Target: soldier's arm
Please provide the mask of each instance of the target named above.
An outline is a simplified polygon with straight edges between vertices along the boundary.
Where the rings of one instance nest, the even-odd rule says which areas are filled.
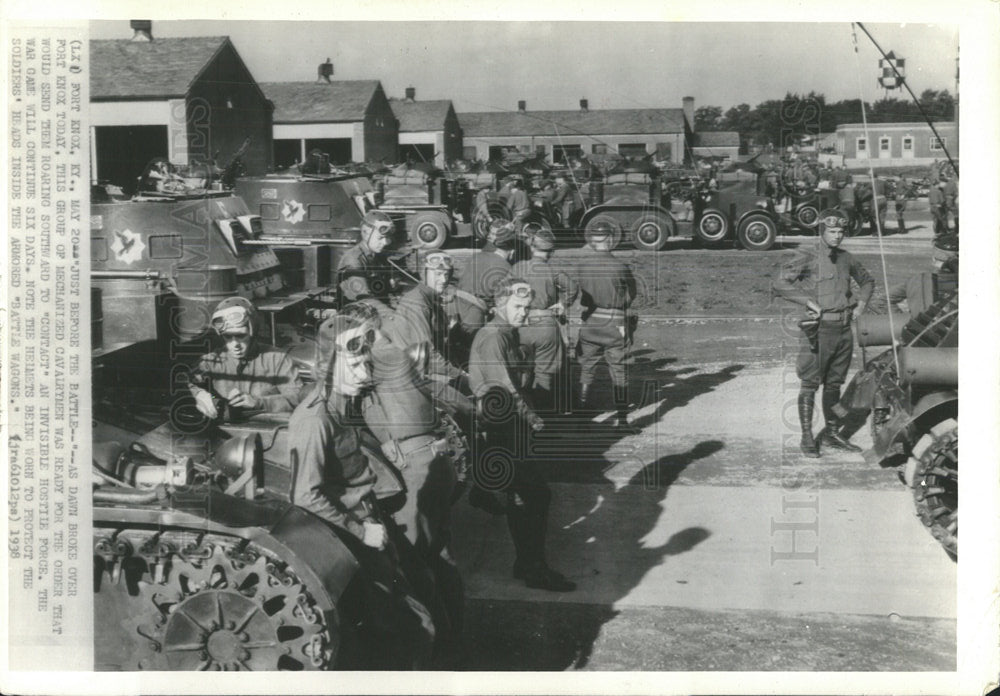
[[[875,288],[875,283],[874,279],[871,275],[857,260],[852,257],[850,268],[850,274],[859,287],[858,298],[858,313],[864,310],[870,300]]]
[[[476,392],[480,395],[491,387],[500,386],[511,394],[514,404],[519,415],[530,424],[541,421],[540,417],[535,413],[524,396],[516,385],[512,370],[518,359],[517,346],[511,341],[507,341],[504,336],[499,336],[498,340],[485,342],[480,347],[479,358],[483,372],[486,378],[484,384],[480,385]]]
[[[630,306],[637,296],[637,284],[633,273],[631,267],[625,264],[624,270],[626,289],[628,301],[626,305]]]
[[[803,286],[807,284],[813,264],[810,256],[803,254],[798,254],[782,265],[773,281],[772,290],[775,295],[800,305],[807,306],[812,299],[811,295],[804,290]]]
[[[273,379],[279,393],[262,396],[262,411],[270,413],[285,413],[293,411],[300,401],[300,393],[303,385],[297,369],[288,354],[276,352],[269,354],[268,377]]]
[[[333,482],[327,482],[325,475],[327,467],[327,445],[334,436],[331,424],[325,419],[318,416],[310,416],[292,425],[289,432],[291,466],[294,473],[290,497],[292,503],[313,513],[330,523],[341,528],[362,539],[364,535],[363,524],[344,511],[332,497],[344,490]],[[335,466],[328,467],[335,470]]]
[[[431,320],[432,307],[412,301],[401,302],[397,314],[396,321],[403,321],[406,340],[406,345],[424,342],[429,346],[428,369],[431,374],[442,375],[449,379],[457,377],[462,374],[460,370],[452,365],[440,351],[435,342],[434,332]]]
[[[568,310],[576,298],[579,291],[578,287],[573,277],[562,268],[557,265],[554,273],[555,283],[562,305]]]

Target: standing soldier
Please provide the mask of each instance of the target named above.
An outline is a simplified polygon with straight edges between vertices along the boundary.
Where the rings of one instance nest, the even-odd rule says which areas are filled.
[[[360,638],[372,654],[387,653],[396,669],[427,666],[435,629],[428,606],[434,605],[426,591],[419,600],[399,559],[414,557],[413,549],[382,511],[374,494],[376,475],[362,446],[361,392],[371,381],[371,347],[375,335],[352,317],[336,316],[321,323],[317,337],[316,386],[291,415],[288,435],[292,503],[314,514],[342,532],[341,537],[361,564],[346,594],[351,598],[340,605],[349,615],[344,619],[359,627]],[[416,580],[426,572],[426,568],[412,574]]]
[[[556,407],[557,391],[560,384],[559,378],[565,359],[565,342],[563,336],[566,311],[576,297],[575,285],[570,277],[550,261],[555,247],[555,239],[551,231],[542,229],[530,239],[531,258],[517,262],[512,269],[512,277],[528,282],[534,293],[525,324],[519,331],[521,344],[526,350],[533,369],[528,373],[532,383],[524,386],[532,389],[536,404],[541,408],[550,409]]]
[[[211,325],[225,344],[223,349],[203,356],[191,376],[190,390],[195,399],[196,408],[208,418],[218,418],[221,410],[229,421],[262,413],[290,413],[299,402],[299,394],[302,384],[292,360],[284,353],[258,340],[257,312],[250,301],[241,297],[223,299],[217,306],[211,318]]]
[[[516,233],[521,230],[531,211],[531,206],[522,180],[516,177],[511,179],[510,184],[510,194],[507,200],[507,205],[511,212],[512,218]]]
[[[552,203],[555,208],[560,211],[561,219],[564,227],[570,228],[575,221],[575,215],[578,209],[582,209],[582,200],[579,193],[574,189],[569,184],[565,173],[558,173],[555,177],[556,185],[555,194]]]
[[[800,448],[807,457],[820,457],[819,445],[850,451],[860,451],[859,447],[849,442],[840,431],[841,426],[833,409],[840,399],[840,390],[850,366],[853,352],[851,321],[862,314],[874,290],[874,280],[850,253],[840,248],[848,221],[842,210],[833,208],[822,211],[819,221],[820,245],[815,252],[802,252],[782,267],[773,287],[777,294],[806,308],[806,317],[800,324],[803,332],[797,364],[797,373],[801,381],[798,408],[802,435]],[[825,427],[815,440],[812,431],[815,392],[823,385],[822,403]],[[854,301],[851,286],[852,278],[858,287],[858,298]]]
[[[948,233],[948,225],[945,196],[944,193],[945,181],[937,181],[930,189],[928,195],[928,201],[933,220],[933,230],[935,237]]]
[[[582,324],[577,343],[578,357],[581,370],[579,397],[579,408],[585,408],[598,363],[603,356],[608,365],[614,390],[614,403],[616,410],[616,426],[626,426],[628,398],[626,360],[628,348],[631,344],[631,323],[627,312],[637,294],[636,284],[630,268],[611,253],[613,229],[606,223],[598,223],[586,231],[586,244],[576,266],[575,275],[580,294]]]
[[[379,301],[387,308],[391,286],[391,269],[385,257],[384,252],[391,242],[395,227],[393,221],[386,213],[379,211],[368,211],[362,220],[360,241],[342,256],[337,271],[337,281],[344,303],[372,298]]]
[[[511,222],[497,219],[491,223],[491,244],[470,256],[457,280],[455,299],[460,328],[469,336],[484,325],[497,287],[510,273],[511,267],[510,262],[516,247],[516,235]]]
[[[905,178],[902,178],[895,183],[893,194],[895,212],[897,220],[897,230],[899,234],[905,234],[907,231],[904,219],[904,214],[907,203],[907,193],[909,185]]]
[[[388,338],[401,348],[420,343],[427,343],[429,347],[429,372],[446,380],[456,379],[464,375],[463,371],[449,362],[448,336],[451,324],[442,301],[442,295],[450,279],[453,267],[452,259],[448,254],[435,251],[427,254],[424,258],[421,281],[401,297],[394,314],[385,324],[383,329]]]
[[[541,463],[525,453],[525,426],[535,433],[544,428],[544,422],[533,410],[520,385],[522,380],[517,329],[523,325],[534,292],[526,282],[507,278],[499,285],[495,299],[496,312],[492,320],[475,335],[470,354],[470,384],[479,401],[486,429],[488,449],[479,453],[474,470],[475,482],[486,487],[486,474],[495,487],[503,486],[507,497],[506,513],[509,530],[516,552],[513,574],[516,579],[523,579],[528,587],[561,592],[574,590],[576,585],[548,566],[546,561],[545,542],[551,493]]]

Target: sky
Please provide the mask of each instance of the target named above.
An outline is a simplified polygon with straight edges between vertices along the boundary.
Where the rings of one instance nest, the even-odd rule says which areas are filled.
[[[680,107],[682,96],[694,96],[696,106],[713,105],[726,109],[740,103],[756,104],[792,93],[820,92],[830,101],[859,97],[860,92],[868,102],[884,95],[877,85],[879,53],[864,33],[857,31],[859,51],[856,58],[851,23],[699,22],[639,22],[347,21],[153,21],[153,37],[229,35],[257,81],[310,81],[316,79],[316,66],[329,57],[335,65],[334,79],[380,79],[388,96],[402,97],[406,87],[415,87],[417,99],[451,99],[459,112],[516,109],[518,100],[526,100],[528,109],[576,109],[585,97],[591,109]],[[865,24],[884,50],[906,58],[906,78],[917,95],[926,88],[955,90],[958,26],[942,24]],[[127,20],[91,22],[91,38],[127,38],[132,35]]]

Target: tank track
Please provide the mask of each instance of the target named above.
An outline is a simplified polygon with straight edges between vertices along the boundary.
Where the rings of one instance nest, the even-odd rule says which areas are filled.
[[[337,654],[339,633],[326,617],[292,568],[250,540],[189,530],[109,529],[94,528],[95,598],[97,640],[121,645],[126,655],[119,668],[130,670],[200,670],[204,671],[313,670],[330,668]],[[117,642],[100,632],[116,633]]]

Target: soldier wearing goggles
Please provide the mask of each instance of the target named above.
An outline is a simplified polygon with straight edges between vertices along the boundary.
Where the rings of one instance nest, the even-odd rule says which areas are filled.
[[[851,322],[863,313],[874,289],[874,279],[849,252],[840,248],[848,222],[846,215],[839,209],[833,208],[822,211],[819,221],[820,240],[815,251],[797,251],[796,257],[783,265],[774,283],[774,293],[806,308],[806,316],[800,324],[803,331],[797,365],[797,373],[801,383],[798,399],[798,410],[802,435],[800,446],[806,457],[820,457],[820,446],[849,451],[861,451],[841,433],[842,425],[834,411],[852,359],[853,349]],[[815,395],[822,384],[823,388],[822,401],[825,427],[815,439],[812,430]],[[856,298],[851,286],[852,279],[859,289]]]
[[[337,272],[337,280],[344,302],[352,302],[370,298],[387,304],[392,286],[392,269],[386,259],[385,252],[393,240],[394,230],[394,223],[388,215],[379,211],[369,211],[362,220],[360,241],[341,257]]]
[[[522,451],[525,426],[536,432],[544,428],[544,421],[531,409],[530,398],[521,389],[523,362],[520,354],[517,328],[523,325],[534,294],[529,284],[509,278],[498,286],[495,297],[495,313],[493,319],[475,335],[470,354],[470,384],[479,401],[487,437],[487,447],[476,453],[472,479],[476,485],[505,495],[507,523],[516,553],[513,575],[529,587],[561,592],[575,590],[575,584],[547,566],[545,550],[547,519],[552,494],[541,462]]]
[[[290,413],[299,402],[299,394],[302,384],[294,364],[286,354],[260,341],[257,337],[257,312],[250,301],[238,296],[221,301],[211,317],[211,326],[223,343],[223,347],[202,357],[192,374],[190,387],[197,409],[208,418],[214,419],[224,415],[227,420],[236,420],[262,413]]]

